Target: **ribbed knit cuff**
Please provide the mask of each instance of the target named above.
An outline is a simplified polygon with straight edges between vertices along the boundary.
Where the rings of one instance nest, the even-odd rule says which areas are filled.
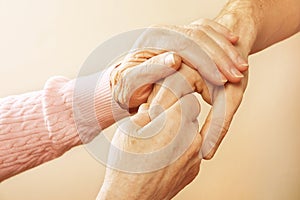
[[[50,135],[55,147],[63,151],[81,143],[88,143],[93,139],[103,130],[124,117],[128,116],[130,114],[121,108],[119,106],[112,98],[112,93],[110,87],[110,74],[114,66],[113,66],[108,69],[99,73],[93,74],[88,76],[80,77],[71,81],[63,77],[54,77],[48,80],[44,89],[45,93],[43,103],[44,113],[46,122]]]
[[[110,87],[110,75],[113,68],[114,70],[114,66],[109,68],[98,73],[83,77],[80,77],[74,80],[74,88],[73,105],[74,119],[76,124],[77,130],[83,143],[88,143],[93,139],[103,130],[122,118],[127,116],[130,114],[121,108],[119,106],[112,98],[112,93]]]
[[[111,125],[115,122],[125,117],[131,115],[127,111],[121,108],[118,103],[115,102],[112,97],[112,91],[110,85],[110,75],[115,66],[113,66],[104,71],[103,73],[99,79],[98,80],[97,86],[95,92],[95,110],[97,119],[102,130]]]

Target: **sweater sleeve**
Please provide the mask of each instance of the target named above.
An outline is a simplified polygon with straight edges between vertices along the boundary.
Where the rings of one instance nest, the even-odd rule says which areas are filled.
[[[101,132],[101,130],[109,126],[118,119],[126,116],[126,113],[113,102],[109,83],[109,69],[105,72],[101,73],[101,79],[95,83],[99,84],[93,87],[87,85],[87,89],[81,90],[74,95],[76,84],[78,80],[72,80],[62,77],[52,77],[46,83],[43,90],[24,94],[6,97],[0,100],[0,182],[12,176],[58,157],[73,147],[90,141]],[[95,77],[99,78],[98,74],[81,78],[86,83]],[[95,88],[93,97],[85,94],[90,88]],[[89,104],[84,102],[90,102]]]

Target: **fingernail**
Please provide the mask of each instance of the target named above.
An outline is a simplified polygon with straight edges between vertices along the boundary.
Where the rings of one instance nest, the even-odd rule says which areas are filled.
[[[165,64],[167,64],[174,65],[175,63],[174,53],[169,53],[165,58]]]
[[[222,83],[226,83],[228,81],[226,77],[217,70],[215,74],[215,75],[218,81],[220,78]]]
[[[249,65],[243,58],[239,57],[238,58],[238,63],[239,65],[244,67],[248,67]]]
[[[228,81],[226,77],[223,75],[221,75],[221,80],[224,84],[225,83]]]
[[[243,64],[240,64],[241,68],[242,67],[248,68],[249,66],[249,64],[245,64],[247,63]]]
[[[231,74],[235,77],[239,78],[243,78],[245,76],[243,74],[239,72],[236,68],[232,68],[231,70]]]

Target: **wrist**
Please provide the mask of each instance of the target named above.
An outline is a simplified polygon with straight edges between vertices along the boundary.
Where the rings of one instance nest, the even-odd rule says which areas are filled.
[[[244,57],[247,58],[249,54],[251,54],[255,48],[254,46],[259,30],[261,16],[260,9],[256,8],[257,5],[248,1],[235,1],[228,3],[215,19],[215,21],[223,25],[233,32],[235,35],[239,36],[239,40],[236,46]]]
[[[68,90],[72,90],[72,95],[69,95],[70,100],[73,113],[74,122],[76,126],[78,133],[82,143],[87,143],[91,141],[103,130],[122,118],[127,116],[127,111],[120,108],[118,104],[113,101],[112,94],[110,87],[110,74],[112,67],[111,67],[101,72],[97,73],[86,76],[82,76],[75,79],[70,83],[72,87],[69,86],[62,90],[61,94],[66,94]]]

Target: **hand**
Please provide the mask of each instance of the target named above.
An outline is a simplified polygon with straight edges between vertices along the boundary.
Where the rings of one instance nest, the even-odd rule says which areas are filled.
[[[153,90],[147,103],[141,105],[136,115],[132,116],[129,120],[121,122],[113,138],[108,160],[109,167],[107,168],[103,185],[97,199],[170,199],[194,179],[199,172],[201,160],[199,153],[201,146],[202,138],[199,132],[199,125],[197,119],[200,109],[200,105],[194,95],[190,94],[182,97],[162,113],[154,118],[150,116],[151,114],[149,108],[152,107],[152,102],[155,98],[155,94],[159,91],[159,86],[155,85]],[[199,77],[198,73],[184,64],[176,74],[180,76],[194,74]],[[194,88],[187,82],[182,82],[184,88]],[[161,104],[156,98],[155,107]],[[170,98],[174,98],[170,92]]]
[[[113,146],[110,151],[108,165],[103,185],[97,199],[170,199],[174,196],[195,178],[199,172],[201,160],[199,154],[202,142],[202,137],[199,133],[199,125],[197,121],[197,117],[200,111],[200,105],[197,99],[191,93],[197,91],[208,97],[208,88],[207,88],[204,81],[196,70],[182,63],[181,68],[176,72],[168,77],[162,82],[155,84],[153,90],[146,103],[140,106],[137,114],[131,117],[130,120],[124,121],[120,125],[112,140]],[[165,89],[172,83],[176,83],[181,89],[171,92]],[[166,110],[163,106],[168,105]],[[134,153],[132,158],[130,153]],[[138,153],[141,157],[136,157]],[[164,103],[167,99],[168,103]]]
[[[187,26],[177,26],[171,25],[153,26],[166,29],[180,33],[194,41],[198,46],[202,48],[212,61],[216,64],[217,68],[220,72],[214,73],[211,74],[217,74],[217,76],[212,76],[206,73],[207,70],[217,70],[207,63],[197,66],[195,60],[189,58],[190,55],[183,53],[176,47],[173,49],[167,46],[164,48],[177,52],[184,60],[188,58],[187,64],[196,68],[203,77],[207,80],[217,85],[224,85],[217,82],[220,78],[224,82],[228,80],[235,83],[240,81],[243,77],[242,73],[248,69],[248,65],[247,62],[237,50],[234,45],[238,42],[239,38],[235,35],[228,29],[224,26],[212,20],[206,19],[200,19]],[[195,54],[198,56],[194,59],[200,60],[200,55]],[[188,44],[182,44],[184,47]],[[210,67],[214,69],[205,69]],[[196,52],[194,50],[194,55]],[[194,64],[191,61],[195,62]]]
[[[203,149],[202,145],[205,131],[202,130],[198,135],[198,124],[196,119],[200,109],[199,104],[190,93],[196,91],[200,93],[206,102],[211,103],[212,99],[209,91],[215,91],[214,94],[222,94],[211,84],[202,79],[198,72],[185,64],[182,64],[181,68],[176,72],[154,86],[146,104],[141,105],[137,114],[131,117],[131,121],[126,121],[121,124],[114,137],[112,143],[122,151],[115,150],[110,152],[109,166],[113,168],[107,168],[104,183],[97,199],[169,199],[173,197],[196,177],[199,172]],[[170,143],[174,138],[178,138],[172,145],[177,151],[164,152],[157,155],[153,153]],[[127,159],[131,157],[124,152],[128,152],[145,155],[150,152],[153,154],[143,159]],[[135,138],[138,137],[148,137],[158,130],[158,134],[150,138]],[[166,109],[165,117],[161,112]],[[182,135],[180,130],[184,130],[184,135]],[[141,172],[139,173],[126,173],[129,172]],[[171,163],[171,166],[163,167]],[[217,132],[216,139],[219,135],[219,132]],[[177,101],[179,97],[182,101]],[[175,136],[177,132],[179,137]],[[179,154],[184,151],[183,155]]]
[[[200,20],[188,26],[155,26],[160,28],[149,28],[136,42],[132,49],[142,49],[146,47],[161,49],[161,53],[165,51],[173,51],[183,57],[185,62],[199,71],[204,78],[217,85],[223,85],[228,80],[235,82],[240,81],[243,76],[240,72],[247,70],[248,64],[242,58],[236,50],[233,45],[238,41],[238,37],[233,35],[230,31],[221,25],[210,20]],[[147,70],[142,70],[143,67],[137,68],[133,68],[139,61],[143,61],[160,52],[157,49],[155,54],[147,49],[145,50],[140,50],[142,53],[137,52],[127,55],[125,61],[118,67],[114,71],[111,76],[112,88],[114,92],[114,99],[124,108],[128,108],[136,107],[145,101],[146,97],[152,88],[150,83],[135,92],[144,97],[134,101],[135,97],[132,93],[133,88],[137,89],[140,85],[132,80],[137,80],[136,77],[143,76],[144,84],[149,83],[154,80],[153,77],[157,77],[156,80],[159,80],[163,71],[157,70],[151,70],[151,76],[144,76],[143,73],[149,70],[151,66],[147,65]],[[128,76],[129,71],[133,76]],[[151,81],[147,80],[151,77]]]
[[[153,89],[153,93],[148,98],[152,101],[149,111],[151,119],[157,117],[163,110],[167,109],[177,101],[177,99],[190,93],[196,92],[200,93],[203,99],[212,106],[208,116],[200,132],[203,137],[203,142],[201,150],[202,156],[205,159],[211,159],[215,153],[221,142],[228,130],[233,117],[237,109],[241,102],[247,83],[247,73],[245,73],[245,77],[239,84],[228,83],[223,86],[218,86],[214,85],[209,82],[202,79],[197,71],[183,63],[177,74],[175,73],[164,79],[160,85],[156,84]],[[155,106],[159,103],[159,107]]]
[[[176,71],[181,65],[181,57],[173,53],[160,50],[148,49],[146,50],[141,50],[132,52],[125,57],[121,64],[114,69],[111,74],[110,79],[113,94],[113,98],[117,101],[122,108],[127,109],[132,112],[136,111],[139,105],[147,101],[148,97],[152,90],[153,84],[159,80],[168,76]]]

